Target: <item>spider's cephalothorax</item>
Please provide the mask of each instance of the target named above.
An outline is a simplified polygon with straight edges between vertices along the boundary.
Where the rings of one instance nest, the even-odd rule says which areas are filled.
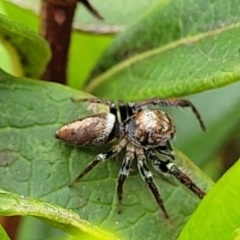
[[[130,116],[128,120],[124,124],[124,132],[128,140],[132,142],[139,147],[149,148],[153,148],[166,145],[166,142],[172,138],[174,134],[174,127],[172,119],[164,112],[158,110],[154,110],[144,109]]]
[[[206,130],[197,110],[189,101],[181,99],[165,99],[153,98],[138,102],[131,102],[125,103],[119,100],[118,105],[121,121],[118,120],[116,105],[110,101],[103,99],[92,98],[90,99],[75,99],[74,102],[82,102],[87,101],[91,103],[100,103],[108,106],[110,110],[109,113],[104,113],[96,114],[86,118],[80,119],[65,125],[56,132],[56,137],[68,143],[80,146],[97,146],[105,144],[115,140],[116,144],[107,152],[98,154],[95,158],[70,185],[71,187],[100,162],[106,159],[115,157],[122,149],[126,147],[126,154],[123,160],[119,174],[117,191],[119,206],[119,212],[121,212],[122,199],[123,193],[123,185],[125,180],[128,175],[131,164],[135,157],[136,157],[140,175],[147,184],[159,205],[163,211],[165,215],[168,219],[168,215],[157,187],[153,179],[152,174],[147,166],[147,158],[151,162],[154,168],[163,172],[171,174],[200,198],[202,198],[205,194],[201,189],[197,187],[187,175],[177,168],[173,162],[174,158],[173,152],[169,141],[173,138],[175,130],[173,121],[164,111],[150,109],[147,107],[151,105],[166,106],[171,106],[190,107],[198,119],[202,129]],[[161,159],[157,153],[167,156],[167,159]]]

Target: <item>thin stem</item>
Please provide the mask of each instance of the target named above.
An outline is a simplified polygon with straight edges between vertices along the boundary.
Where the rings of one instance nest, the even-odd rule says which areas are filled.
[[[45,72],[42,77],[43,79],[61,83],[66,84],[67,74],[68,50],[69,48],[72,24],[74,13],[76,8],[77,0],[67,0],[63,1],[59,0],[42,0],[41,17],[41,33],[44,37],[49,43],[52,51],[52,58],[49,63]]]

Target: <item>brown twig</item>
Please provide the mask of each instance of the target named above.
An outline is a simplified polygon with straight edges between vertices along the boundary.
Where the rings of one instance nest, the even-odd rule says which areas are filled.
[[[76,0],[42,0],[41,17],[41,33],[49,43],[52,51],[52,57],[49,63],[45,72],[42,77],[43,79],[57,82],[65,84],[66,82],[67,68],[68,52],[70,41],[70,37],[73,18],[77,2]]]
[[[66,85],[67,79],[67,74],[68,52],[70,43],[72,24],[77,2],[82,3],[93,15],[99,19],[103,19],[96,9],[86,0],[42,0],[41,11],[41,33],[44,37],[49,43],[52,51],[52,57],[47,67],[45,72],[42,77],[42,79],[48,80],[61,83]]]
[[[17,239],[17,235],[20,221],[21,221],[21,217],[19,216],[13,216],[9,217],[1,217],[0,219],[0,223],[3,227],[7,233],[11,240],[15,240]]]

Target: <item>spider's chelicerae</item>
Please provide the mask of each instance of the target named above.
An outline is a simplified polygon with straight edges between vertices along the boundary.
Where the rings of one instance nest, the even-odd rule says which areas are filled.
[[[200,198],[204,197],[205,193],[193,183],[191,179],[184,173],[173,163],[174,157],[172,149],[169,141],[173,138],[175,131],[173,120],[163,111],[150,109],[149,106],[153,105],[164,106],[171,106],[190,107],[198,120],[203,131],[206,130],[198,112],[191,102],[181,99],[166,99],[154,98],[145,100],[138,102],[131,102],[125,103],[118,100],[118,105],[121,121],[119,121],[117,114],[117,108],[115,104],[109,100],[94,98],[88,99],[74,99],[75,102],[86,102],[103,104],[109,106],[109,112],[96,114],[67,124],[57,131],[56,137],[68,143],[80,146],[100,146],[115,140],[116,144],[107,152],[98,154],[94,159],[70,185],[71,187],[99,163],[107,159],[115,157],[123,148],[126,148],[126,154],[123,160],[119,173],[117,189],[118,203],[118,209],[121,213],[123,190],[123,185],[128,175],[133,160],[136,156],[138,169],[141,176],[148,186],[162,210],[166,218],[169,218],[164,206],[163,202],[153,178],[152,174],[147,165],[147,159],[151,162],[154,168],[161,171],[172,175]],[[167,156],[167,159],[161,159],[157,153]]]

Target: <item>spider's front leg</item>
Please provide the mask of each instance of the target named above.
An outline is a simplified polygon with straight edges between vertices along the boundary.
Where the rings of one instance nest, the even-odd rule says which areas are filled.
[[[109,100],[105,99],[97,98],[72,98],[71,100],[74,102],[86,102],[93,103],[102,104],[108,106],[110,110],[110,113],[114,114],[116,117],[117,120],[117,110],[115,104]]]
[[[111,150],[105,153],[101,153],[97,155],[93,161],[80,173],[78,177],[73,180],[69,185],[69,187],[73,187],[80,179],[90,171],[99,163],[109,158],[111,158],[115,156],[116,154],[114,150],[114,149]]]
[[[164,161],[158,158],[152,150],[151,149],[148,156],[151,161],[152,161],[153,167],[157,170],[161,170],[162,172],[172,174],[178,181],[184,185],[189,189],[196,195],[201,199],[205,196],[205,192],[204,192],[184,173],[179,169],[177,168],[176,164],[169,161]]]
[[[137,158],[137,163],[140,174],[142,178],[147,184],[155,198],[159,206],[162,210],[166,218],[169,218],[169,216],[163,204],[163,201],[161,197],[157,187],[153,179],[151,171],[149,170],[146,164],[146,157],[143,149],[140,148],[136,150]]]
[[[112,158],[118,154],[125,146],[127,142],[126,138],[125,140],[124,138],[121,142],[112,149],[106,152],[107,153],[102,153],[98,154],[92,162],[80,173],[78,177],[73,180],[69,185],[69,187],[71,187],[75,185],[80,179],[90,171],[99,163],[107,159]]]
[[[147,99],[140,102],[133,103],[129,103],[129,106],[134,108],[137,110],[142,109],[142,107],[151,105],[168,106],[184,107],[188,107],[191,108],[197,119],[198,120],[202,130],[205,131],[206,129],[204,124],[199,113],[196,108],[190,101],[184,99],[168,98],[170,99],[152,98],[151,99]]]
[[[72,101],[75,102],[85,102],[96,103],[106,105],[110,107],[111,108],[115,108],[115,104],[109,100],[105,99],[97,98],[72,98]]]

